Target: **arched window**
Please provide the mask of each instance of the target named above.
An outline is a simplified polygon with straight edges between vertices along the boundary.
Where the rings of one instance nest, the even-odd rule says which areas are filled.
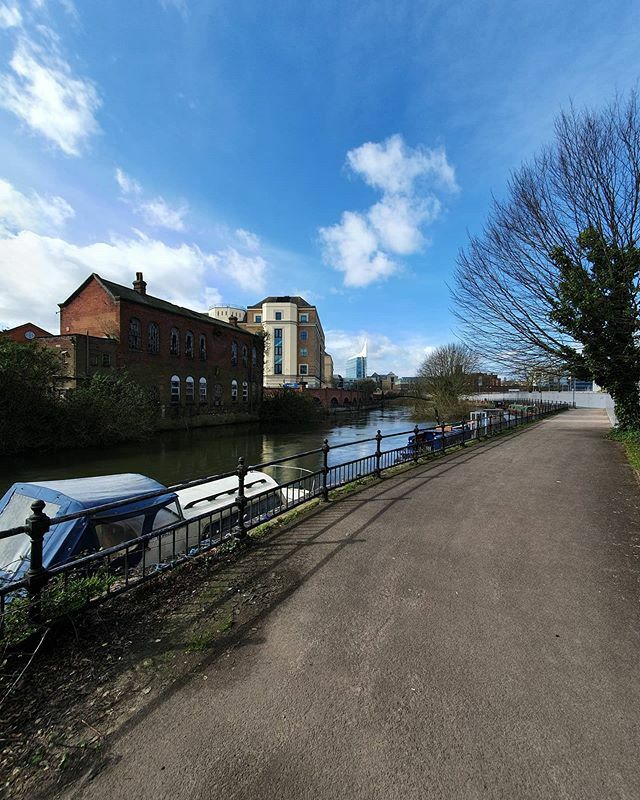
[[[185,355],[189,358],[193,358],[194,354],[194,335],[191,331],[187,331],[185,338]]]
[[[242,358],[243,366],[246,367],[248,366],[248,349],[246,345],[243,345],[242,350]]]
[[[231,344],[231,366],[237,366],[238,360],[238,344],[234,339]]]
[[[255,367],[257,366],[257,348],[254,346],[252,346],[252,366]]]
[[[151,322],[148,326],[148,351],[151,353],[158,353],[160,346],[160,338],[159,327],[156,322]]]
[[[129,345],[129,349],[134,350],[141,350],[141,329],[140,320],[136,318],[131,318],[129,322],[129,335],[128,339]]]
[[[231,401],[232,403],[236,403],[238,399],[238,384],[236,380],[234,379],[231,383]]]
[[[249,399],[249,385],[247,381],[243,381],[242,386],[242,399],[243,403],[247,403]]]
[[[214,406],[222,406],[223,385],[219,383],[214,383]]]
[[[195,389],[194,380],[192,376],[188,376],[185,381],[186,389],[185,393],[187,402],[193,402],[195,395]]]
[[[172,376],[170,385],[171,387],[171,403],[180,403],[180,379],[177,375]]]
[[[170,353],[173,355],[180,355],[180,330],[175,327],[171,329],[170,338]]]
[[[199,398],[201,403],[207,403],[207,380],[205,377],[201,377],[199,381]]]
[[[205,334],[200,334],[199,339],[199,354],[200,360],[206,360],[207,356],[207,343]]]

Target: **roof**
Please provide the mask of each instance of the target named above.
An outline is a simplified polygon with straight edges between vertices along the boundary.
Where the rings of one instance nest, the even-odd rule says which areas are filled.
[[[169,302],[148,294],[142,294],[130,287],[121,285],[103,278],[96,273],[92,273],[64,302],[58,305],[62,308],[68,305],[94,278],[115,300],[122,300],[156,309],[164,312],[173,314],[219,326],[236,331],[242,331],[235,326],[213,317],[203,312],[198,312]],[[249,331],[243,331],[251,336]]]
[[[262,306],[267,303],[293,303],[299,307],[314,308],[316,307],[309,303],[300,296],[268,296],[257,303],[246,307],[252,309],[263,307]]]
[[[27,322],[14,327],[0,331],[0,335],[8,335],[14,332],[22,331],[22,329],[33,330],[38,337],[43,336],[52,336],[49,332],[40,326],[31,322]]]

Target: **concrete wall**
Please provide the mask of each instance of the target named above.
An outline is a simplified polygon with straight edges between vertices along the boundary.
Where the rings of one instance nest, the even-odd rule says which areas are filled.
[[[606,410],[612,425],[617,424],[613,400],[607,392],[579,392],[565,391],[561,392],[545,391],[532,393],[526,392],[495,392],[472,395],[472,399],[484,399],[501,400],[505,399],[515,401],[521,400],[534,401],[542,399],[553,402],[566,402],[570,404],[575,400],[576,408],[602,408]]]

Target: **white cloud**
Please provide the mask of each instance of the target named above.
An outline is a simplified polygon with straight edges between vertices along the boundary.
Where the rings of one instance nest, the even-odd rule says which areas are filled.
[[[320,233],[325,251],[325,257],[334,268],[345,273],[344,284],[350,287],[362,287],[387,277],[397,270],[397,265],[384,254],[379,248],[378,238],[366,219],[358,213],[348,211],[343,213],[340,223],[328,228],[321,229]]]
[[[133,179],[118,167],[115,172],[115,178],[120,188],[123,195],[140,195],[142,191],[140,184]]]
[[[451,191],[457,190],[454,170],[448,162],[443,149],[409,148],[401,136],[397,134],[381,143],[367,143],[347,153],[347,163],[353,172],[363,178],[368,185],[382,192],[382,198],[365,212],[344,211],[339,223],[319,230],[325,261],[335,269],[344,273],[344,286],[361,287],[386,279],[401,267],[392,258],[397,255],[410,255],[420,251],[426,245],[422,227],[432,222],[441,214],[442,204],[433,191],[433,187]]]
[[[139,233],[133,238],[121,238],[80,246],[58,237],[43,236],[31,231],[22,231],[17,234],[0,239],[0,319],[11,327],[25,321],[25,315],[47,328],[57,330],[55,304],[63,301],[92,271],[118,283],[130,285],[136,272],[143,271],[148,284],[149,293],[180,305],[203,310],[221,301],[221,294],[216,284],[228,278],[243,288],[255,292],[263,292],[266,263],[260,256],[244,256],[233,248],[209,254],[194,244],[170,245]]]
[[[235,235],[239,242],[250,251],[257,251],[260,247],[260,239],[256,234],[241,228],[235,229]]]
[[[73,217],[75,213],[73,209],[62,197],[49,195],[42,196],[35,192],[25,195],[13,187],[8,181],[0,179],[0,235],[6,235],[28,229],[42,233],[54,233],[64,226],[67,220]]]
[[[55,35],[45,28],[47,47],[40,46],[24,35],[20,38],[10,61],[11,73],[0,74],[0,105],[13,113],[33,131],[42,135],[68,155],[78,156],[89,137],[99,130],[95,115],[102,103],[92,82],[74,76],[70,66],[59,54],[54,46]]]
[[[22,23],[22,17],[18,8],[13,6],[8,6],[4,4],[0,3],[0,28],[6,29],[14,27],[20,27]]]
[[[267,263],[261,256],[243,254],[233,247],[229,247],[210,256],[212,264],[216,270],[226,275],[236,282],[242,288],[248,291],[263,292],[265,287]]]
[[[350,332],[342,330],[327,330],[326,335],[326,349],[333,356],[335,372],[344,376],[347,358],[361,351],[363,341],[367,339],[368,355],[368,374],[392,372],[402,377],[415,375],[418,368],[426,356],[433,350],[434,346],[421,337],[396,335],[393,340],[386,335],[369,331]]]
[[[115,173],[115,179],[120,188],[123,200],[150,225],[175,231],[185,231],[184,217],[188,214],[188,206],[184,204],[177,208],[171,207],[160,195],[148,201],[143,199],[144,192],[140,184],[117,166]]]
[[[182,206],[179,208],[171,208],[161,196],[140,205],[140,210],[146,222],[155,227],[160,227],[176,231],[183,231],[185,227],[184,218],[188,210],[186,206]]]

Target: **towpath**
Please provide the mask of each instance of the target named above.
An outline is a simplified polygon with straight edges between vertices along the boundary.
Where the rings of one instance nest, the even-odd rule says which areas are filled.
[[[269,544],[282,550],[296,587],[222,655],[205,660],[197,674],[168,695],[115,741],[103,769],[66,794],[81,798],[311,799],[534,798],[640,798],[640,539],[638,486],[617,444],[603,439],[608,423],[602,411],[570,411],[517,434],[382,482],[313,516]]]

